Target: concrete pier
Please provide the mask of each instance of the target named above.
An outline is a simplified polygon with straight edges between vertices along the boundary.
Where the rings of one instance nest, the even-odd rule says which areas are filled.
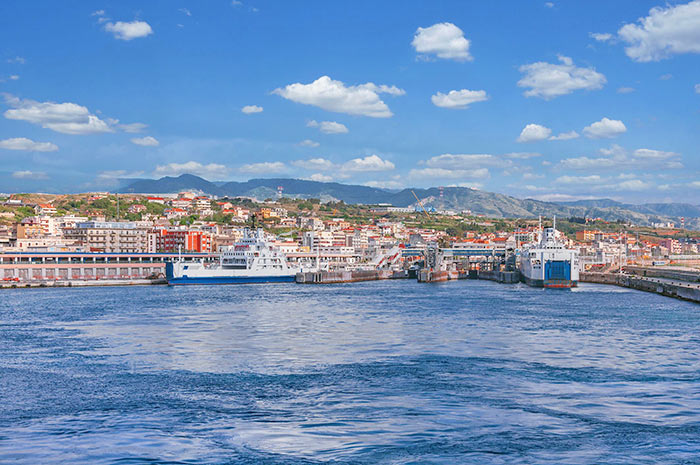
[[[581,272],[579,281],[584,282],[616,285],[648,292],[652,292],[666,296],[691,301],[696,303],[700,303],[700,283],[681,281],[676,281],[666,278],[640,276],[636,275],[613,273]]]
[[[305,272],[296,274],[296,283],[305,284],[322,284],[345,283],[377,280],[390,279],[402,279],[407,277],[407,273],[403,270],[399,271],[389,270],[357,270],[353,271],[327,271]]]
[[[482,279],[495,281],[500,283],[511,284],[515,284],[520,282],[520,271],[509,271],[487,270],[479,270],[477,273],[477,278]]]

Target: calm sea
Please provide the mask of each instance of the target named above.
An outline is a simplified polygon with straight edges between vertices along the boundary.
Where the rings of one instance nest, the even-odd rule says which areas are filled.
[[[479,281],[465,281],[428,285],[405,280],[322,286],[262,285],[11,290],[0,292],[0,462],[27,464],[76,463],[107,464],[152,463],[379,463],[383,464],[700,463],[700,305],[615,287],[584,285],[575,290],[544,290]]]

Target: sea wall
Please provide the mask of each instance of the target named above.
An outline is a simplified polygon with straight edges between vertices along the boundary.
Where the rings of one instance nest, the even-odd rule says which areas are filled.
[[[407,273],[403,270],[399,271],[387,270],[356,270],[354,271],[327,271],[305,272],[296,274],[296,282],[302,284],[322,284],[343,283],[391,279],[399,279],[407,277]]]
[[[480,270],[479,270],[477,274],[477,279],[482,279],[495,281],[501,283],[510,284],[514,284],[520,282],[520,273],[517,271]]]
[[[644,277],[650,277],[663,278],[681,281],[693,282],[700,283],[700,271],[682,270],[677,270],[670,268],[647,267],[635,266],[626,266],[625,271],[626,273]]]
[[[700,303],[700,285],[691,283],[672,283],[653,278],[622,274],[612,273],[580,272],[580,281],[584,282],[616,285],[620,286],[648,292],[652,292],[666,296],[690,301]]]

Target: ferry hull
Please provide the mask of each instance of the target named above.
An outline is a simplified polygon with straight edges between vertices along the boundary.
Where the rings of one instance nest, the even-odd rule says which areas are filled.
[[[167,279],[169,285],[213,285],[236,284],[251,284],[272,283],[295,282],[295,275],[289,276],[243,276],[221,277],[190,277],[186,276],[174,278],[174,277]]]
[[[521,274],[522,282],[532,287],[549,288],[571,288],[578,287],[578,281],[572,280],[552,279],[548,280],[538,279],[533,279],[529,278],[523,274]]]

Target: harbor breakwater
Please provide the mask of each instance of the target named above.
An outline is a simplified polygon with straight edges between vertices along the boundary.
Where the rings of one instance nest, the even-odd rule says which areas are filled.
[[[658,294],[690,301],[700,303],[700,285],[696,283],[676,281],[670,281],[664,278],[648,277],[634,275],[614,273],[580,272],[580,282],[615,285]]]

